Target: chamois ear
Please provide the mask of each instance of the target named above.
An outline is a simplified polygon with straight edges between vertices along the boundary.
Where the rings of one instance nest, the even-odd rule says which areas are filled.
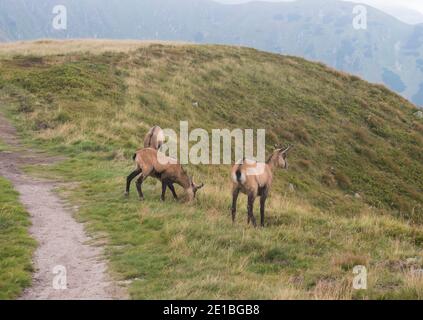
[[[287,156],[289,151],[294,147],[291,145],[289,146],[287,148],[283,149],[283,147],[280,151],[281,156],[282,155],[285,160]]]
[[[283,147],[284,149],[283,144],[274,144],[274,149],[278,151],[283,149]]]
[[[283,154],[287,154],[293,147],[293,145],[288,146],[287,148],[283,149],[284,148],[280,149],[280,153]]]

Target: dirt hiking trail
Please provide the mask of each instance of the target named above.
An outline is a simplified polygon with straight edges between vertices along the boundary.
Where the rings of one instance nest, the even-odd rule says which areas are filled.
[[[14,128],[0,113],[0,139],[6,144],[10,146],[12,151],[0,152],[0,175],[11,181],[16,189],[20,194],[20,200],[30,214],[32,225],[30,229],[31,235],[37,240],[38,244],[33,260],[35,270],[32,287],[26,289],[21,298],[25,300],[42,299],[60,300],[65,299],[75,300],[80,299],[126,299],[125,290],[112,281],[108,276],[102,248],[88,244],[92,239],[85,234],[83,225],[74,220],[71,212],[63,201],[55,194],[54,189],[59,185],[55,182],[31,177],[22,171],[21,167],[27,165],[48,165],[63,159],[48,157],[30,150],[23,150]],[[62,288],[66,285],[67,289]]]

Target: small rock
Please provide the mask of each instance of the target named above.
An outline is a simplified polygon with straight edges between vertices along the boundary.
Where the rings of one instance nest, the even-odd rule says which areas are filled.
[[[295,188],[293,184],[289,184],[289,191],[293,193],[294,191],[295,193]]]
[[[420,119],[423,119],[423,111],[419,111],[415,113],[414,112],[414,116]]]
[[[360,194],[359,193],[355,193],[354,197],[357,199],[361,199],[362,198]]]
[[[194,107],[199,107],[199,102],[193,102],[192,105]]]

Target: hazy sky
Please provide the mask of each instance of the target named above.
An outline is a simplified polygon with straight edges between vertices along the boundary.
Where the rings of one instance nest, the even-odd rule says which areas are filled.
[[[396,6],[397,7],[401,7],[418,11],[423,14],[423,0],[345,0],[347,1],[365,3],[379,8]],[[224,3],[237,3],[248,2],[252,0],[215,0]],[[291,1],[289,0],[254,0],[257,1],[271,1],[275,2],[280,1]]]

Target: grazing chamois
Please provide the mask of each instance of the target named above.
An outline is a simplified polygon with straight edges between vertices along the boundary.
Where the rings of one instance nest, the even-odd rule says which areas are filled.
[[[161,200],[164,201],[165,197],[166,189],[169,188],[174,198],[177,199],[177,195],[174,186],[175,183],[184,188],[188,196],[188,200],[191,201],[195,198],[196,192],[204,186],[204,184],[197,185],[188,175],[180,164],[174,159],[168,157],[162,153],[152,148],[145,148],[140,150],[134,155],[133,159],[136,163],[136,170],[131,173],[127,178],[126,191],[125,195],[128,197],[130,189],[130,185],[133,179],[140,175],[136,183],[136,187],[141,201],[144,197],[142,190],[142,183],[149,177],[154,177],[162,182],[162,189]]]
[[[152,148],[156,150],[160,149],[164,142],[164,134],[162,129],[158,126],[153,126],[149,131],[145,137],[144,142],[144,148]]]
[[[261,226],[264,227],[264,220],[265,204],[272,184],[274,169],[279,168],[288,169],[287,155],[292,146],[285,148],[277,148],[269,158],[266,163],[259,163],[245,159],[234,165],[231,172],[231,176],[233,184],[232,194],[233,198],[232,207],[232,221],[235,222],[237,207],[237,202],[240,191],[248,196],[248,223],[252,222],[255,228],[257,226],[253,211],[255,199],[259,196],[260,198],[260,204]]]

